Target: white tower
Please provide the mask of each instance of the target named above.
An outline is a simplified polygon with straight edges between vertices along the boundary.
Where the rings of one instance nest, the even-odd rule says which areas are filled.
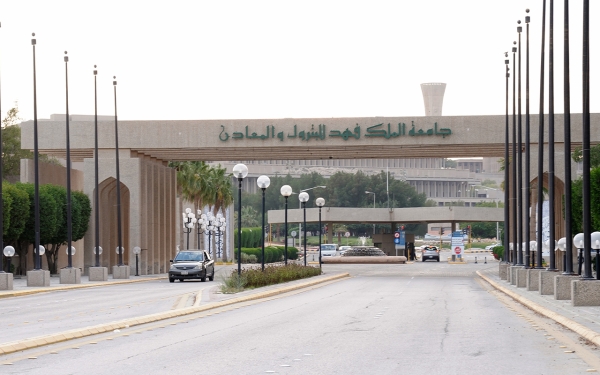
[[[422,83],[421,86],[424,101],[425,109],[425,116],[442,116],[443,97],[445,92],[446,84],[444,83]]]

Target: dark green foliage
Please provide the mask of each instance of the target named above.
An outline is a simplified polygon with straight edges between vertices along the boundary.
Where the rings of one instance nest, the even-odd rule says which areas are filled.
[[[78,219],[77,226],[73,228],[73,241],[77,241],[83,238],[88,229],[89,225],[89,221],[91,214],[92,209],[90,200],[88,196],[82,192],[78,191],[74,191],[72,194],[73,201],[77,201],[79,208],[79,215]]]
[[[24,191],[9,183],[3,183],[4,215],[5,215],[4,228],[4,243],[12,243],[22,235],[29,215],[29,195]],[[10,206],[5,205],[8,198],[10,201]],[[7,220],[7,214],[9,217]]]
[[[242,248],[250,248],[262,246],[261,245],[262,238],[261,233],[261,227],[256,227],[254,228],[242,228],[241,232],[242,236]],[[234,237],[234,245],[237,250],[238,245],[237,243],[238,239],[238,235],[237,230]]]
[[[269,263],[282,262],[284,259],[284,253],[285,249],[284,246],[265,246],[265,263]],[[261,263],[262,255],[262,248],[246,248],[242,247],[242,253],[249,255],[253,255],[257,257],[258,263]],[[294,247],[288,246],[288,260],[294,260],[298,259],[298,249]]]
[[[493,253],[496,259],[503,259],[504,247],[504,246],[499,245],[501,246],[496,246],[492,249],[492,253]]]
[[[267,266],[263,272],[260,268],[254,268],[242,269],[241,275],[246,282],[245,288],[255,288],[275,284],[286,282],[309,277],[320,275],[322,271],[318,268],[309,266],[303,266],[295,264],[289,264],[286,266]],[[232,272],[232,277],[237,276],[237,269]]]

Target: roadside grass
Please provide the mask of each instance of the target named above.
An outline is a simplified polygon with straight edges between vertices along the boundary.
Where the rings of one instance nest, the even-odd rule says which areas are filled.
[[[289,264],[285,266],[268,265],[263,272],[260,268],[243,268],[239,276],[236,270],[232,270],[231,274],[227,277],[222,278],[221,292],[227,294],[236,293],[248,289],[252,289],[275,284],[316,276],[321,274],[321,269],[310,266],[304,266],[296,264]]]

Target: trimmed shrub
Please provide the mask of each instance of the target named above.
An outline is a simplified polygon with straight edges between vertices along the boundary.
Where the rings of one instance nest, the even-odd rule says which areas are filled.
[[[286,266],[278,266],[270,265],[263,271],[259,268],[255,268],[243,269],[241,273],[242,278],[246,281],[245,288],[254,288],[281,283],[309,277],[316,276],[321,274],[321,269],[310,266],[303,266],[295,264],[289,264]],[[237,277],[237,270],[233,270],[231,277]]]
[[[502,259],[504,251],[504,246],[496,246],[492,249],[492,253],[493,253],[495,258],[500,260],[501,259]]]

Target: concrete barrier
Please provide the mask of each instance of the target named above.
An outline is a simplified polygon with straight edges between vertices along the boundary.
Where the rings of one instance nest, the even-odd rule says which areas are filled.
[[[331,257],[322,257],[322,263],[327,264],[391,264],[405,264],[408,259],[404,256],[342,256],[336,257],[338,256]]]

